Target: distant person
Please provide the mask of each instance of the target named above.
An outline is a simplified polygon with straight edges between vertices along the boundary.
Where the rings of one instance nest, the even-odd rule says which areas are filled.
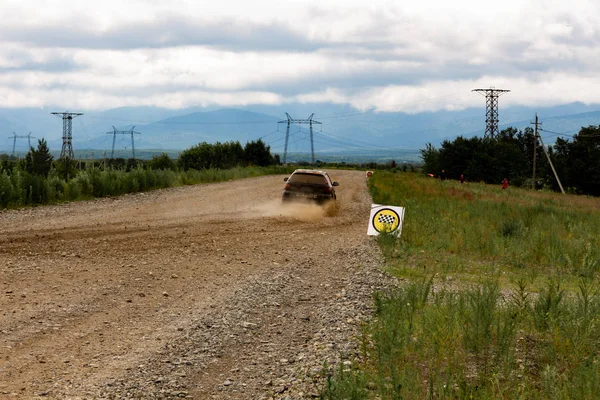
[[[508,188],[509,184],[509,182],[507,178],[504,178],[502,182],[502,188],[503,190]]]
[[[464,174],[461,174],[459,178],[460,185],[461,183],[462,185],[465,181],[465,179]]]
[[[446,174],[445,170],[442,170],[440,175],[440,179],[441,181],[445,181],[446,179]]]

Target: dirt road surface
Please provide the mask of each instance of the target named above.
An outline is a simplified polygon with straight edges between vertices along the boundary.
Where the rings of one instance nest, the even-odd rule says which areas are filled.
[[[198,185],[98,200],[0,213],[0,398],[114,399],[137,398],[252,399],[296,399],[317,397],[323,362],[337,363],[356,352],[356,338],[362,322],[371,315],[371,292],[388,284],[388,279],[378,268],[381,262],[377,246],[366,234],[371,201],[362,171],[329,171],[333,179],[340,182],[337,207],[322,208],[314,205],[281,206],[282,176],[271,176],[213,184]]]

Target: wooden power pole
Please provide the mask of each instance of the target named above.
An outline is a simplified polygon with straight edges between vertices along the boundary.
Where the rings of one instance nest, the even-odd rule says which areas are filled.
[[[538,126],[542,124],[538,121],[538,116],[536,112],[535,118],[535,122],[531,122],[535,125],[535,130],[533,144],[533,164],[532,185],[532,190],[534,190],[535,192],[536,186],[536,154],[537,150],[538,134]]]

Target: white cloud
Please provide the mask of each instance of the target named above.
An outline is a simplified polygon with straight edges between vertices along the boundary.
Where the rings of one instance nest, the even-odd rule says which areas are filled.
[[[87,108],[108,108],[126,105],[153,105],[173,108],[205,104],[229,106],[252,104],[275,104],[293,101],[349,104],[359,109],[414,112],[481,106],[481,99],[469,91],[476,87],[505,87],[513,91],[501,99],[504,104],[547,105],[578,101],[600,104],[596,67],[600,61],[600,30],[596,22],[600,17],[600,3],[586,1],[506,0],[497,4],[468,0],[450,2],[430,0],[406,3],[387,0],[332,0],[321,2],[305,0],[205,1],[179,0],[86,2],[71,0],[5,0],[1,6],[4,15],[12,15],[0,28],[0,36],[6,37],[0,52],[0,93],[5,107],[60,105]]]

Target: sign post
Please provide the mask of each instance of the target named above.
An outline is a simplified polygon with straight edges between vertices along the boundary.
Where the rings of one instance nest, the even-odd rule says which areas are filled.
[[[402,229],[402,225],[404,218],[405,209],[402,207],[372,204],[367,235],[377,236],[383,233],[390,233],[400,237]]]

